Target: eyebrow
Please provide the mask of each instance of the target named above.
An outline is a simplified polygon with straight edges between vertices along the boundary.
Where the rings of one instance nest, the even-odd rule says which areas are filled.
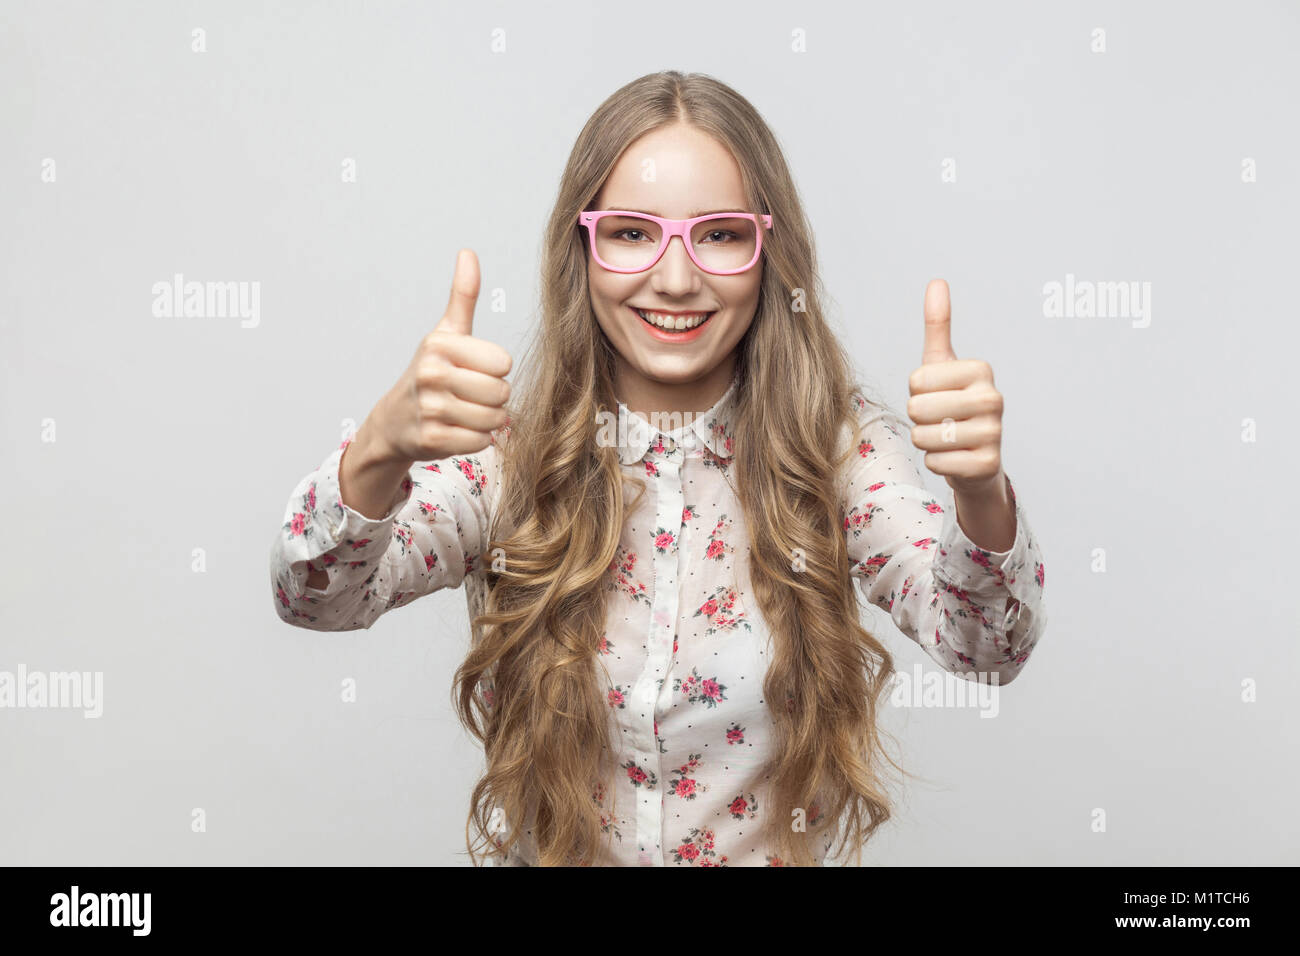
[[[690,219],[717,213],[728,213],[742,211],[730,206],[729,208],[718,209],[703,211],[698,210],[690,212],[686,218]],[[609,210],[616,211],[622,211],[638,213],[666,218],[659,213],[636,209],[634,207],[618,205],[611,205]]]

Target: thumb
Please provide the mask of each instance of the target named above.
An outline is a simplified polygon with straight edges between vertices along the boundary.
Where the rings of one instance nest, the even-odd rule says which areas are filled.
[[[443,316],[435,327],[434,331],[465,335],[472,335],[473,316],[480,285],[480,274],[476,255],[469,249],[459,250],[447,308]]]
[[[956,360],[956,356],[952,349],[950,336],[951,316],[949,289],[945,279],[934,279],[927,286],[924,302],[925,335],[922,364]]]

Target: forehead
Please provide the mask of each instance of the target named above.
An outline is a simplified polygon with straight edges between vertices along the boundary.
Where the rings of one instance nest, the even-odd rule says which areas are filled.
[[[649,132],[631,143],[620,157],[597,197],[599,208],[632,208],[671,218],[687,218],[705,210],[746,208],[746,200],[739,166],[727,148],[710,135],[694,127],[675,124]]]

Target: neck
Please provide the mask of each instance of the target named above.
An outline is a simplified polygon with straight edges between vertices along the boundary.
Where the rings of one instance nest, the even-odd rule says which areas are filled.
[[[680,382],[663,382],[649,378],[627,364],[620,355],[616,363],[614,382],[615,397],[632,411],[648,421],[652,415],[669,416],[675,414],[698,414],[712,407],[722,396],[730,385],[737,361],[733,353],[716,367],[697,379]]]

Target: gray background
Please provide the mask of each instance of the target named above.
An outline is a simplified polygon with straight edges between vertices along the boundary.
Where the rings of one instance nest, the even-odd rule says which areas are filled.
[[[1300,862],[1292,693],[1300,667],[1294,598],[1294,294],[1298,140],[1294,120],[1300,23],[1296,4],[700,4],[365,3],[4,3],[0,10],[0,383],[4,429],[0,669],[103,671],[104,716],[88,721],[77,711],[0,710],[0,861],[31,864],[374,863],[464,865],[464,811],[483,756],[451,714],[449,680],[469,641],[463,591],[442,592],[384,616],[368,631],[328,634],[287,627],[274,614],[266,558],[292,486],[339,444],[344,418],[361,422],[443,311],[457,248],[475,248],[484,274],[475,333],[517,351],[535,316],[539,240],[564,160],[583,121],[625,81],[664,67],[713,73],[749,98],[777,131],[809,209],[836,321],[868,385],[900,409],[922,350],[922,290],[935,275],[950,281],[956,354],[990,361],[1006,400],[1004,462],[1045,552],[1049,630],[993,721],[965,709],[889,710],[917,782],[865,857],[868,863],[1276,864]],[[178,271],[193,279],[261,282],[261,322],[153,317],[151,286]],[[1152,283],[1151,326],[1120,318],[1044,318],[1042,287],[1066,277]],[[881,628],[902,670],[933,663],[895,629]],[[359,182],[340,182],[343,158],[357,159]],[[339,702],[344,677],[358,681],[358,702]],[[957,160],[957,183],[940,182],[943,157]],[[1106,29],[1107,52],[1089,52],[1094,27]],[[207,53],[190,51],[194,27],[207,30]],[[207,832],[190,832],[192,808],[206,810]],[[1242,183],[1242,158],[1257,161],[1258,182]],[[491,312],[490,289],[505,289],[507,311]],[[56,419],[57,441],[41,442],[42,419]],[[57,161],[57,182],[40,181],[43,159]],[[1244,679],[1258,681],[1258,702],[1241,701]],[[491,52],[492,29],[505,29],[506,52]],[[1241,441],[1244,418],[1257,422],[1258,441]],[[791,52],[794,29],[806,30],[807,52]],[[1093,808],[1106,810],[1107,832],[1092,831]],[[206,573],[190,570],[197,547],[207,551]],[[1095,548],[1105,548],[1107,572],[1092,571]]]

